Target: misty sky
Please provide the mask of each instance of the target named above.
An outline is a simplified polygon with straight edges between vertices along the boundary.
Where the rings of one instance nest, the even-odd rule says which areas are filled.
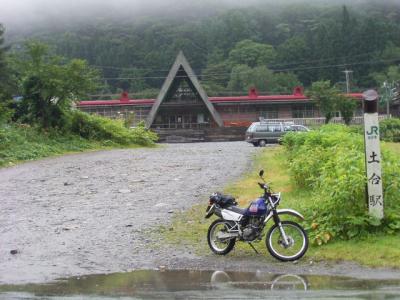
[[[0,22],[6,25],[13,25],[23,23],[29,25],[29,24],[46,20],[55,21],[60,18],[68,18],[72,19],[96,16],[101,17],[105,17],[108,15],[116,15],[120,14],[124,16],[131,15],[149,14],[179,9],[179,7],[187,7],[190,5],[196,6],[196,3],[217,3],[221,5],[225,4],[237,6],[237,5],[250,4],[261,0],[248,0],[244,1],[238,0],[200,0],[195,1],[185,0],[0,0]]]
[[[39,24],[54,24],[61,23],[66,24],[84,20],[113,18],[114,19],[120,17],[121,19],[130,18],[134,19],[136,16],[166,14],[178,11],[186,11],[190,8],[195,13],[205,7],[222,8],[253,5],[259,3],[264,5],[299,2],[308,3],[349,4],[359,3],[372,0],[0,0],[0,23],[4,24],[8,30],[18,29],[18,27],[26,29]],[[399,0],[375,0],[395,3]]]

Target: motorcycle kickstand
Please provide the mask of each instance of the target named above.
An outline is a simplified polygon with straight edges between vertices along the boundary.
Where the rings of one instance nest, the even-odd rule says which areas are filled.
[[[250,243],[248,243],[251,247],[256,253],[256,254],[260,254],[259,253],[252,244],[253,243],[248,242]]]

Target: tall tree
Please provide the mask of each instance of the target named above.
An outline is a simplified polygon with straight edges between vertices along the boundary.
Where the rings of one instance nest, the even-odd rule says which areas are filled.
[[[275,60],[276,56],[276,52],[272,45],[258,43],[250,40],[243,40],[238,43],[235,46],[229,53],[229,61],[233,66],[241,64],[247,65],[250,67],[254,67],[262,65],[266,65],[271,63]]]
[[[289,69],[294,68],[299,70],[294,71],[298,77],[301,82],[306,85],[310,84],[312,80],[309,68],[310,63],[308,61],[311,57],[311,50],[305,39],[306,38],[298,37],[297,36],[288,39],[283,43],[277,47],[277,59],[278,63],[274,67],[274,69]]]
[[[227,63],[223,63],[212,64],[208,64],[206,68],[202,71],[201,81],[207,91],[210,95],[218,93],[223,92],[228,83],[229,79],[230,69]]]
[[[8,89],[7,84],[9,80],[9,70],[7,69],[6,58],[6,49],[4,46],[4,38],[3,36],[4,32],[4,28],[0,23],[0,100],[4,100],[7,96],[6,90],[7,91]]]
[[[336,104],[338,111],[340,111],[342,117],[346,125],[349,125],[354,115],[354,112],[356,108],[357,104],[356,105],[356,100],[348,97],[348,96],[340,94],[341,95],[337,95],[336,100]]]
[[[232,71],[230,80],[228,84],[228,89],[235,91],[247,92],[249,88],[254,87],[263,92],[274,93],[291,93],[294,87],[301,84],[293,73],[275,73],[269,69],[265,66],[260,66],[253,68],[251,68],[246,65],[240,65],[233,68]]]
[[[336,103],[339,93],[339,92],[336,88],[332,87],[330,81],[328,80],[326,81],[321,81],[313,82],[310,90],[306,93],[308,97],[317,104],[321,111],[325,117],[325,123],[329,123],[334,115],[333,115],[337,108],[337,103]]]
[[[5,122],[9,120],[12,115],[12,110],[10,109],[10,105],[9,100],[11,100],[11,94],[10,87],[11,85],[9,71],[6,60],[6,48],[2,45],[4,45],[4,40],[3,36],[4,32],[4,28],[0,23],[0,124]]]
[[[132,68],[128,69],[124,69],[119,75],[120,79],[119,83],[119,87],[124,91],[129,91],[133,93],[144,90],[148,87],[145,81],[146,73],[145,71],[140,69],[135,68]]]
[[[238,65],[232,68],[231,74],[230,76],[230,80],[228,84],[228,89],[232,91],[239,91],[243,92],[245,91],[249,88],[248,83],[249,83],[252,70],[248,65],[245,65],[241,64],[243,65]]]
[[[94,81],[97,77],[97,72],[89,68],[85,61],[77,59],[72,60],[66,63],[64,59],[49,54],[48,47],[44,44],[36,42],[32,42],[27,45],[24,55],[25,59],[21,58],[20,65],[22,72],[21,80],[23,88],[23,101],[21,102],[20,109],[21,118],[25,121],[37,124],[44,128],[56,127],[61,128],[67,124],[68,116],[68,112],[72,109],[73,103],[83,97],[96,86]]]

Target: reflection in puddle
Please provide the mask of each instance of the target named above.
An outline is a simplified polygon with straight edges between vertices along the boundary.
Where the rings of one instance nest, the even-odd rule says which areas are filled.
[[[283,274],[278,275],[269,273],[257,272],[191,271],[135,271],[130,273],[119,273],[107,275],[95,275],[65,279],[49,284],[8,285],[0,286],[0,299],[66,299],[82,299],[86,298],[105,299],[118,297],[130,299],[240,299],[246,298],[251,299],[339,299],[400,299],[400,280],[363,280],[346,277],[333,277],[327,276]]]

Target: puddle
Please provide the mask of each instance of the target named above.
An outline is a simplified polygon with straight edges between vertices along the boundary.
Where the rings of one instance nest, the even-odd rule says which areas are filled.
[[[0,285],[0,299],[121,299],[257,299],[400,299],[400,280],[369,280],[346,277],[319,276],[313,275],[275,274],[259,272],[190,271],[189,271],[136,271],[128,273],[118,273],[106,275],[95,275],[62,279],[52,283],[44,284],[10,285]]]

